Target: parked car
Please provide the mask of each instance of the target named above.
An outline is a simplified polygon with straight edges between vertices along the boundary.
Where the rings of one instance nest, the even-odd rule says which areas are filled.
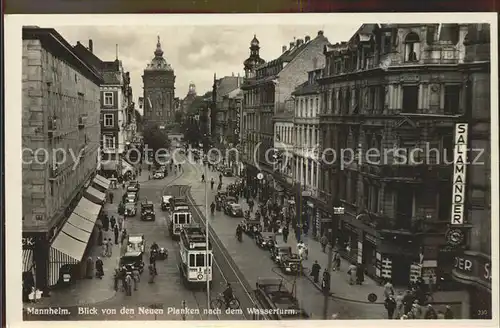
[[[227,214],[230,216],[235,217],[243,217],[243,210],[240,204],[234,203],[233,203],[228,206]]]
[[[170,209],[171,209],[172,205],[173,196],[165,195],[163,196],[162,197],[161,207],[163,211]]]
[[[132,203],[126,203],[125,206],[124,216],[128,217],[132,217],[136,215],[137,213],[136,203],[134,202]]]
[[[141,203],[141,220],[146,221],[155,221],[155,213],[154,206],[153,202],[149,201],[146,201]]]
[[[242,222],[243,231],[248,234],[254,234],[258,233],[262,231],[262,226],[260,220],[248,218],[245,218]]]
[[[139,193],[135,192],[128,191],[125,195],[125,204],[130,203],[131,203],[135,204],[138,200],[138,194]]]
[[[140,190],[140,186],[139,182],[135,180],[131,180],[130,182],[129,180],[127,191],[129,187],[134,189]]]
[[[276,243],[276,236],[274,233],[270,232],[260,232],[254,235],[256,245],[261,248],[269,250],[273,248]]]
[[[303,268],[302,265],[302,260],[301,260],[299,255],[294,253],[291,253],[291,254],[283,256],[280,262],[280,267],[285,274],[294,274],[301,273]]]
[[[270,251],[271,255],[271,259],[278,264],[280,264],[283,258],[292,254],[292,250],[291,247],[285,244],[275,244],[273,248],[272,247]]]
[[[235,198],[233,197],[226,197],[226,198],[223,204],[223,208],[224,214],[229,215],[230,215],[231,205],[237,203]]]

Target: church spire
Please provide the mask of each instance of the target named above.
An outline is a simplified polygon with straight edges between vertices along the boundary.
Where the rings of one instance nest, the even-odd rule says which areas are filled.
[[[154,53],[156,57],[162,57],[163,55],[163,51],[161,47],[160,37],[158,34],[157,38],[157,42],[156,49]]]

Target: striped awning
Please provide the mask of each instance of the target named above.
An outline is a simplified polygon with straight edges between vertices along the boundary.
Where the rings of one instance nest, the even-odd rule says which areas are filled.
[[[52,244],[50,249],[49,260],[49,286],[56,285],[59,279],[59,272],[62,266],[66,265],[77,264],[81,261],[86,247],[86,244],[73,237],[63,230],[58,235]]]
[[[97,204],[103,204],[106,197],[105,194],[99,191],[91,186],[89,186],[85,191],[85,197],[87,198],[91,201]]]
[[[93,184],[94,183],[99,186],[105,189],[105,190],[109,189],[111,182],[111,181],[97,174],[93,180]]]
[[[23,249],[22,252],[22,258],[23,272],[26,272],[31,271],[34,265],[33,258],[33,250],[29,249]]]

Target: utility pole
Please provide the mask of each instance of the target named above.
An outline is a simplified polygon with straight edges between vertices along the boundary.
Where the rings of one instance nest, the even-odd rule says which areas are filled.
[[[337,222],[337,215],[344,215],[344,208],[340,206],[340,201],[338,192],[339,186],[339,179],[341,168],[341,161],[344,159],[337,157],[333,165],[333,170],[334,176],[332,189],[331,201],[332,199],[331,206],[333,208],[332,223],[332,232],[330,236],[330,247],[328,251],[328,261],[327,270],[330,281],[331,279],[330,274],[332,270],[333,262],[333,253],[335,245],[336,239],[335,237],[336,235],[335,231]],[[324,291],[323,317],[324,321],[328,319],[328,309],[330,296],[328,291]],[[337,126],[334,130],[334,137],[333,139],[335,143],[334,148],[335,148],[335,152],[338,156],[340,153],[339,149],[340,145],[338,138],[340,134]]]

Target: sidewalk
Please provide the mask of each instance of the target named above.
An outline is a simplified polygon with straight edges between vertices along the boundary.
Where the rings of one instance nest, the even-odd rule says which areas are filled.
[[[120,257],[120,245],[113,245],[112,257],[102,257],[102,246],[93,245],[87,256],[91,256],[95,262],[97,256],[101,257],[104,264],[104,275],[103,279],[97,279],[94,274],[93,279],[81,279],[76,281],[70,286],[52,290],[49,297],[40,299],[35,303],[24,303],[24,306],[35,307],[58,306],[65,307],[90,305],[106,301],[114,297],[116,293],[114,289],[114,282],[112,278],[116,267]],[[118,220],[118,201],[121,196],[121,188],[111,190],[114,194],[114,204],[104,203],[104,210],[109,217],[113,216]],[[103,234],[104,239],[111,238],[114,244],[114,236],[111,230]],[[82,261],[86,261],[85,257]]]

